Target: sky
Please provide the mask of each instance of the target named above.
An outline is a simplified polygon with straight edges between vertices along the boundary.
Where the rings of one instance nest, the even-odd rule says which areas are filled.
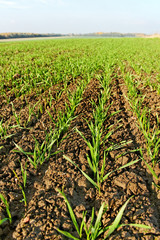
[[[72,33],[78,34],[79,33],[105,32],[138,33],[145,33],[147,34],[160,33],[160,0],[0,0],[0,33],[9,32],[19,32],[42,33],[59,33],[63,34]]]

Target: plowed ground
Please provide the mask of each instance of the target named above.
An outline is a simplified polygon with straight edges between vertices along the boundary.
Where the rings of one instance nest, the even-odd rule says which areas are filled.
[[[69,157],[84,171],[91,175],[86,156],[89,150],[82,137],[73,129],[77,128],[84,134],[87,139],[91,139],[91,134],[85,119],[92,120],[92,115],[93,107],[90,100],[94,100],[98,105],[98,97],[100,96],[101,88],[98,79],[92,79],[85,89],[80,103],[76,109],[75,116],[77,116],[72,122],[67,132],[58,147],[54,146],[54,151],[59,151],[59,153],[53,156],[36,170],[31,165],[24,154],[13,152],[16,148],[15,143],[26,151],[33,151],[35,143],[33,136],[40,142],[44,141],[46,131],[48,132],[51,125],[54,129],[54,125],[47,112],[48,110],[55,120],[57,110],[65,111],[65,103],[68,102],[66,91],[62,93],[61,97],[56,100],[52,100],[51,107],[45,104],[44,96],[48,94],[47,90],[39,98],[33,94],[22,98],[12,100],[17,113],[21,113],[22,125],[24,120],[27,119],[28,110],[26,104],[26,100],[34,105],[39,99],[43,105],[43,109],[39,114],[37,107],[38,118],[32,116],[28,129],[12,128],[8,134],[14,134],[9,138],[0,140],[0,182],[1,192],[9,202],[11,214],[14,220],[11,225],[7,220],[0,228],[0,240],[10,240],[15,239],[19,240],[62,239],[67,239],[55,230],[56,227],[68,231],[74,235],[77,236],[66,205],[62,196],[58,193],[57,188],[63,189],[79,221],[81,220],[83,211],[87,210],[87,219],[89,220],[92,210],[94,206],[97,213],[103,201],[108,205],[108,209],[103,217],[102,222],[104,227],[112,223],[120,208],[130,196],[134,195],[127,207],[121,221],[123,223],[139,223],[151,226],[151,230],[147,230],[126,226],[117,230],[111,235],[109,239],[160,239],[160,192],[152,184],[152,177],[146,168],[144,163],[141,161],[131,167],[120,170],[112,174],[102,185],[101,195],[87,180],[78,169],[63,158],[64,154]],[[112,77],[111,96],[107,104],[112,104],[108,112],[111,113],[120,110],[118,113],[105,121],[105,127],[114,124],[114,127],[121,125],[110,137],[110,142],[119,143],[124,140],[133,141],[121,149],[113,151],[107,156],[105,172],[113,170],[126,163],[140,158],[138,151],[131,151],[140,147],[145,148],[145,140],[137,125],[137,120],[131,109],[126,97],[127,93],[127,89],[122,78],[118,78]],[[13,169],[22,181],[20,165],[20,160],[23,165],[27,162],[27,184],[25,190],[27,201],[27,207],[24,207],[24,202],[19,202],[23,197],[14,174]],[[16,124],[12,111],[12,106],[2,98],[0,113],[1,118],[12,125]],[[155,92],[144,90],[147,97],[148,95],[148,106],[158,105],[160,98]],[[56,98],[56,94],[63,86],[58,84],[50,89],[52,95]],[[4,205],[1,202],[0,214],[1,218],[7,217]],[[67,90],[74,90],[76,87],[76,82],[69,84]],[[155,170],[157,175],[160,173],[158,165]],[[124,152],[128,152],[123,156],[117,157]],[[157,109],[153,108],[153,116]],[[100,156],[103,157],[103,148]],[[103,235],[98,239],[104,239]]]

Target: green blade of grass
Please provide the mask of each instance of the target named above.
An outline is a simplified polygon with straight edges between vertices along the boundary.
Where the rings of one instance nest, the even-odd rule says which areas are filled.
[[[24,170],[22,164],[20,161],[21,170],[23,181],[24,188],[25,188],[27,179],[27,175],[26,166],[26,162],[25,164],[25,168]]]
[[[149,164],[143,159],[143,160],[145,163],[147,167],[151,173],[155,178],[157,181],[158,179],[158,177],[155,172]]]
[[[126,164],[108,173],[103,177],[103,181],[107,179],[109,175],[113,173],[114,172],[119,170],[130,166],[138,162],[139,161],[141,160],[139,159],[134,161],[133,161]]]
[[[94,232],[93,239],[96,239],[99,234],[99,230],[101,230],[99,228],[101,223],[101,219],[103,214],[103,210],[105,205],[105,203],[103,203],[100,208],[98,214],[95,224],[94,228]]]
[[[81,172],[88,180],[89,181],[99,190],[99,187],[95,181],[93,181],[93,179],[88,176],[90,175],[88,175],[80,169],[79,169]]]
[[[8,218],[11,224],[12,222],[12,218],[9,208],[9,203],[8,202],[2,194],[0,194],[0,197],[3,203],[5,204],[6,210],[7,213],[9,218]]]
[[[61,193],[61,194],[63,197],[67,205],[71,218],[74,225],[79,235],[80,235],[80,231],[76,218],[74,213],[69,202],[68,201],[64,193],[58,189],[59,193]]]
[[[61,229],[56,228],[56,230],[65,236],[72,239],[76,240],[80,240],[80,239],[75,237],[69,233],[65,231],[59,230]]]
[[[32,155],[32,153],[30,152],[26,152],[19,146],[14,142],[15,146],[17,147],[19,151],[17,152],[20,152],[27,156],[28,155]],[[15,153],[17,150],[14,150]]]
[[[128,224],[122,224],[118,225],[121,227],[126,226],[131,226],[141,228],[147,229],[151,229],[151,227],[143,224],[137,224],[132,223]]]
[[[8,218],[3,218],[5,219],[0,220],[0,225],[2,225],[6,220],[7,222]]]
[[[105,205],[105,203],[103,203],[100,208],[98,214],[95,224],[95,228],[97,228],[99,226],[99,222],[100,222],[103,214],[103,210]]]
[[[88,154],[87,155],[87,160],[90,167],[93,172],[94,172],[94,168],[92,163]]]
[[[152,182],[153,185],[160,190],[160,185],[159,185],[154,182]]]
[[[125,209],[128,203],[133,196],[129,198],[121,208],[116,217],[113,223],[109,228],[109,230],[107,234],[104,239],[104,240],[108,238],[117,228],[118,227],[122,217]]]
[[[87,179],[99,190],[99,188],[97,184],[96,185],[96,181],[95,183],[92,178],[91,178],[77,166],[78,165],[74,163],[70,158],[65,155],[63,155],[64,158],[71,163],[76,166]]]
[[[79,235],[81,239],[82,235],[83,227],[85,223],[85,219],[87,212],[88,211],[84,212],[83,213],[83,217],[80,228],[80,235]]]
[[[139,160],[132,161],[122,166],[117,169],[116,170],[116,171],[130,166],[140,161],[142,159],[137,159]]]
[[[36,170],[37,166],[38,163],[36,163],[33,161],[32,160],[28,155],[28,159],[32,165],[33,165]]]

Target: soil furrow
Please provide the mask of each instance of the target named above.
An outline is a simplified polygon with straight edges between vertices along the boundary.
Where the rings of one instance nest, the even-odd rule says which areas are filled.
[[[134,166],[134,165],[128,170],[124,170],[122,174],[118,175],[115,179],[115,184],[127,194],[135,194],[135,199],[133,203],[137,208],[133,214],[134,211],[132,208],[132,215],[133,213],[132,219],[134,220],[134,214],[136,217],[136,212],[141,210],[143,214],[139,214],[139,215],[135,221],[140,222],[143,224],[150,224],[153,228],[152,234],[148,234],[147,236],[143,235],[143,230],[138,230],[136,233],[129,231],[132,237],[135,233],[135,239],[140,239],[144,237],[143,239],[153,239],[154,234],[156,235],[160,233],[159,219],[159,215],[157,211],[159,203],[157,196],[153,202],[153,195],[156,195],[156,192],[151,188],[152,176],[148,174],[146,168],[143,163],[140,162]],[[140,131],[137,126],[137,120],[134,116],[130,109],[128,101],[126,99],[127,93],[127,89],[121,77],[115,79],[115,93],[113,92],[113,102],[112,109],[114,106],[114,110],[121,110],[121,112],[117,115],[118,119],[117,120],[121,118],[123,124],[122,128],[115,133],[119,137],[119,141],[127,138],[132,140],[132,144],[128,147],[128,151],[136,149],[140,147],[145,147],[145,143],[143,135]],[[139,152],[127,154],[126,155],[118,159],[118,162],[125,163],[136,158],[139,158]],[[115,158],[116,153],[111,153],[111,157]],[[146,202],[149,207],[146,210]]]

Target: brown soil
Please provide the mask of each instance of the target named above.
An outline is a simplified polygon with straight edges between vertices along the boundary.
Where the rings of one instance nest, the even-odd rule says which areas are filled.
[[[57,98],[57,92],[60,86],[56,86],[49,90],[54,97],[51,104],[45,103],[43,96],[48,95],[48,91],[43,93],[43,95],[37,99],[34,94],[27,97],[27,101],[33,106],[39,99],[43,107],[41,112],[36,105],[37,117],[32,116],[27,129],[21,129],[17,127],[9,130],[9,134],[14,134],[5,140],[0,139],[0,180],[1,192],[6,198],[10,205],[10,209],[13,220],[12,224],[5,222],[0,228],[0,240],[10,240],[15,239],[20,240],[61,239],[67,239],[55,230],[56,227],[68,231],[77,237],[76,232],[71,221],[67,207],[63,198],[56,189],[63,189],[74,211],[79,222],[82,218],[83,211],[87,210],[87,220],[89,220],[92,212],[92,207],[95,207],[96,214],[103,202],[108,203],[108,208],[102,220],[103,227],[112,223],[121,207],[129,197],[134,196],[129,203],[122,218],[122,223],[139,223],[151,226],[151,230],[144,230],[144,229],[126,226],[115,231],[109,239],[143,239],[147,240],[160,239],[160,192],[152,184],[153,180],[144,163],[140,160],[137,164],[114,173],[101,185],[101,194],[91,185],[76,167],[65,160],[63,156],[64,154],[69,157],[84,171],[91,176],[91,172],[88,165],[86,156],[89,151],[87,146],[83,139],[74,129],[78,128],[88,140],[92,137],[85,119],[92,120],[92,115],[93,107],[91,101],[93,100],[97,105],[101,90],[98,80],[92,79],[85,89],[82,99],[75,112],[76,118],[72,121],[68,130],[58,147],[54,146],[54,150],[60,152],[53,156],[36,170],[32,166],[28,161],[27,176],[27,185],[25,191],[27,199],[27,208],[24,207],[24,203],[19,201],[23,198],[13,171],[14,170],[22,181],[19,159],[24,165],[27,160],[25,155],[13,151],[16,143],[26,151],[33,151],[35,142],[33,136],[40,142],[44,141],[45,135],[54,124],[49,117],[47,111],[56,119],[56,114],[58,110],[65,111],[65,104],[68,100],[66,91],[62,92],[61,96]],[[132,141],[118,150],[111,151],[106,160],[106,167],[105,172],[113,170],[120,166],[129,162],[140,158],[139,151],[131,151],[141,147],[145,149],[145,141],[143,135],[137,126],[137,119],[130,109],[130,105],[126,99],[127,89],[122,78],[116,78],[113,76],[111,91],[111,97],[108,104],[112,104],[108,113],[119,111],[116,115],[106,119],[105,123],[105,127],[114,124],[114,128],[121,125],[112,135],[109,140],[105,145],[105,149],[109,146],[110,142],[119,144],[122,141]],[[0,110],[0,119],[11,125],[17,124],[13,115],[11,104],[7,104],[4,100]],[[22,118],[22,126],[28,117],[27,111],[26,99],[18,98],[20,99],[13,99],[13,103],[17,112],[21,114]],[[160,98],[151,92],[146,92],[146,100],[145,104],[151,106]],[[1,218],[7,217],[3,204],[1,204],[0,215]],[[68,90],[73,91],[76,87],[76,82],[71,82],[68,86]],[[159,167],[157,164],[155,173],[160,174]],[[154,107],[152,110],[153,114],[158,110]],[[117,157],[121,154],[126,152],[124,156]],[[103,157],[103,148],[100,156]],[[146,159],[149,163],[149,160],[146,153]],[[105,238],[101,235],[100,240]]]

